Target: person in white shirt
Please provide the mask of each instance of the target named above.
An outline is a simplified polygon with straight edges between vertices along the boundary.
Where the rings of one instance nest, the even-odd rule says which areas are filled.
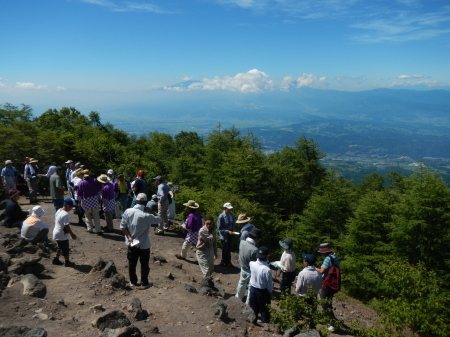
[[[147,202],[147,196],[143,193],[139,193],[136,197],[136,205],[132,208],[128,209],[123,213],[120,226],[125,236],[125,242],[128,247],[127,255],[130,281],[130,286],[133,287],[138,286],[138,280],[136,270],[137,262],[139,261],[141,265],[141,281],[139,289],[146,289],[153,285],[149,282],[148,277],[150,270],[149,264],[150,256],[150,249],[151,245],[149,235],[149,230],[152,224],[157,224],[162,222],[161,218],[149,213],[145,206]]]
[[[269,267],[268,262],[269,251],[267,247],[264,246],[259,248],[256,256],[258,261],[252,261],[249,263],[251,276],[250,277],[250,298],[249,305],[254,311],[257,318],[259,313],[261,313],[261,319],[262,323],[270,323],[270,313],[268,306],[270,307],[273,288],[272,272]]]
[[[317,297],[322,287],[322,277],[319,271],[317,271],[314,265],[316,261],[316,257],[311,254],[302,254],[304,269],[298,274],[296,286],[296,293],[300,296],[308,296],[308,291],[312,290]]]
[[[278,241],[280,245],[284,250],[280,260],[270,264],[277,269],[277,271],[281,272],[280,290],[283,295],[290,293],[291,287],[296,275],[296,255],[292,249],[293,243],[292,239],[288,238],[287,239]]]
[[[21,237],[30,242],[34,244],[45,241],[47,237],[49,230],[49,225],[43,222],[40,218],[45,212],[40,206],[34,206],[31,211],[31,215],[26,219],[24,220],[21,231]]]
[[[56,254],[51,264],[60,265],[64,264],[65,267],[70,267],[76,264],[70,261],[69,256],[70,251],[69,248],[69,234],[74,241],[78,238],[72,231],[70,227],[69,213],[74,207],[74,200],[70,198],[64,200],[62,209],[58,210],[55,216],[55,227],[53,231],[53,239],[56,240],[58,247]],[[63,262],[59,260],[61,253],[63,254],[65,261]]]

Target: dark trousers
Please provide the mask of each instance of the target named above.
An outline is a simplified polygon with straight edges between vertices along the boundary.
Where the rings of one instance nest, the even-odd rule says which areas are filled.
[[[59,209],[63,207],[64,203],[64,199],[52,199],[53,204],[54,204],[55,211],[56,213]]]
[[[57,240],[58,249],[57,250],[57,256],[59,256],[62,252],[62,255],[66,258],[68,258],[70,253],[69,241],[68,239],[66,240]]]
[[[270,312],[268,307],[271,303],[271,295],[267,289],[262,289],[254,288],[252,285],[250,288],[250,298],[249,305],[254,311],[257,318],[259,313],[261,313],[261,321],[264,323],[269,323],[270,319]]]
[[[296,276],[296,272],[295,271],[293,272],[282,272],[282,277],[280,283],[280,289],[282,294],[290,294],[291,287],[294,280]]]
[[[129,273],[130,282],[136,285],[138,280],[136,272],[136,267],[139,259],[141,267],[141,284],[146,286],[149,282],[148,277],[150,270],[149,264],[150,256],[150,248],[146,249],[142,249],[134,247],[128,247],[127,257],[128,261]]]
[[[49,230],[48,228],[41,228],[38,233],[35,237],[31,242],[32,243],[36,243],[43,242],[47,240],[47,237]]]
[[[228,235],[226,243],[224,240],[221,240],[222,246],[222,258],[221,263],[228,264],[232,263],[231,262],[231,254],[233,242],[233,237],[230,235]]]

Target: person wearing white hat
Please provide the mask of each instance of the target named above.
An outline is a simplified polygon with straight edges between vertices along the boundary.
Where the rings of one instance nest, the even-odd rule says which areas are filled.
[[[231,210],[234,207],[228,202],[223,205],[223,212],[219,216],[217,220],[217,227],[219,232],[219,236],[222,244],[222,259],[220,265],[223,266],[234,267],[231,263],[231,253],[233,241],[233,229],[235,225],[235,220]]]
[[[46,241],[50,226],[42,221],[40,218],[45,212],[40,206],[34,206],[31,210],[31,214],[28,218],[24,220],[21,231],[21,237],[33,244]]]
[[[7,192],[12,189],[16,189],[17,177],[17,170],[13,166],[13,162],[10,160],[6,160],[5,163],[5,167],[2,169],[1,174],[3,185],[5,189],[6,193]]]

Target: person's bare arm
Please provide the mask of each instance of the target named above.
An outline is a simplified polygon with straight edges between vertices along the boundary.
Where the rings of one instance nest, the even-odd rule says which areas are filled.
[[[77,237],[72,231],[69,225],[65,225],[64,227],[65,229],[69,234],[74,241],[75,239],[76,241]]]

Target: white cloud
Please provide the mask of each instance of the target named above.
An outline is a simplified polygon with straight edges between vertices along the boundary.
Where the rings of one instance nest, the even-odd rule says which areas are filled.
[[[193,80],[193,77],[189,76],[185,76],[181,79],[184,81],[188,81]]]
[[[36,90],[48,89],[48,86],[44,85],[37,85],[33,83],[29,82],[16,82],[15,86],[16,88],[25,89],[38,89]]]
[[[65,91],[68,89],[66,88],[61,86],[57,86],[56,89],[58,91]]]
[[[219,90],[236,91],[244,93],[261,93],[265,90],[271,90],[275,87],[273,81],[269,79],[269,76],[265,73],[256,69],[254,69],[244,73],[239,73],[233,77],[227,76],[223,78],[217,77],[210,79],[205,78],[200,82],[189,85],[188,90]]]
[[[401,75],[397,77],[400,79],[413,79],[424,78],[428,78],[430,77],[425,75],[421,75],[415,74],[417,75],[408,76],[410,75]]]
[[[244,73],[239,73],[234,76],[226,76],[222,78],[217,76],[211,79],[206,78],[191,84],[188,87],[178,86],[163,87],[166,91],[182,91],[205,90],[222,90],[239,92],[244,93],[253,93],[258,94],[267,91],[279,90],[284,91],[289,91],[290,88],[298,88],[306,86],[316,88],[328,88],[327,77],[319,77],[312,74],[304,74],[296,79],[291,76],[287,76],[283,77],[282,81],[277,83],[273,80],[264,72],[257,69],[254,69]]]
[[[108,8],[112,11],[119,12],[148,12],[160,14],[171,14],[176,13],[169,11],[165,10],[157,5],[152,4],[148,3],[141,3],[137,2],[125,1],[115,2],[107,0],[79,0],[79,1],[94,5],[96,5]]]
[[[325,77],[320,77],[320,78],[312,74],[307,74],[303,73],[303,75],[297,79],[296,87],[298,88],[307,86],[305,87],[323,88],[328,87],[327,78]]]

